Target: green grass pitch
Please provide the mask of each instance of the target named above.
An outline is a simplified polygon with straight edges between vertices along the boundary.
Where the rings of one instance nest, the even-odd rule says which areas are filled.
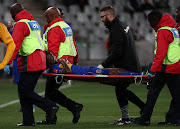
[[[160,95],[156,103],[153,114],[151,120],[151,126],[145,127],[147,126],[139,126],[131,123],[130,125],[119,126],[109,125],[109,123],[114,121],[121,117],[120,109],[116,100],[115,94],[113,86],[109,86],[93,82],[75,82],[72,86],[61,90],[64,94],[73,100],[83,104],[84,108],[81,114],[81,118],[77,124],[72,124],[72,113],[63,107],[60,106],[60,108],[57,114],[58,118],[58,121],[56,125],[37,125],[34,127],[17,127],[16,124],[21,123],[22,119],[22,113],[16,112],[20,107],[20,105],[18,102],[4,107],[1,106],[14,100],[18,100],[17,89],[17,85],[10,82],[0,82],[0,129],[14,129],[18,128],[25,129],[23,128],[46,129],[114,129],[118,128],[133,129],[142,129],[146,128],[153,129],[164,129],[180,128],[175,126],[157,126],[158,121],[161,121],[165,119],[165,115],[169,107],[169,104],[171,100],[171,97],[169,92],[167,86],[165,86]],[[137,85],[133,84],[128,88],[131,90],[144,101],[146,101],[147,90],[145,85]],[[129,102],[129,111],[130,117],[134,117],[139,116],[139,108]],[[45,118],[45,114],[42,110],[35,106],[35,114],[34,112],[35,121],[42,120]],[[41,93],[45,90],[45,81],[39,81],[36,87],[36,92]],[[62,84],[67,86],[67,83]]]

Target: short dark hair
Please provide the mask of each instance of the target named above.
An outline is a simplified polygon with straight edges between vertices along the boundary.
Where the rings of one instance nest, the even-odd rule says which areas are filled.
[[[162,17],[162,13],[159,11],[155,11],[157,10],[153,11],[148,14],[148,19],[151,20],[156,20],[160,21],[160,20]]]
[[[106,6],[100,9],[100,12],[103,12],[108,13],[115,17],[116,13],[115,15],[115,11],[113,7],[109,5],[107,6]]]

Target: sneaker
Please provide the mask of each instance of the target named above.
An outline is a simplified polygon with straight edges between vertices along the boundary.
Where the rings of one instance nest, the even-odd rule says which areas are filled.
[[[142,117],[138,117],[136,118],[132,118],[130,119],[132,123],[133,122],[135,124],[147,126],[151,125],[150,124],[150,120],[146,120]]]
[[[126,125],[131,123],[129,119],[130,118],[121,118],[119,119],[113,123],[108,123],[111,125]]]

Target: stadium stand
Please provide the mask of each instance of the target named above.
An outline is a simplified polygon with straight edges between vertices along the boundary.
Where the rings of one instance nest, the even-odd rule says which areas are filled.
[[[87,44],[85,45],[79,45],[77,46],[85,47],[89,46],[91,48],[88,48],[90,53],[85,53],[84,52],[83,48],[79,49],[79,53],[83,53],[79,55],[83,55],[83,58],[79,57],[81,59],[85,59],[84,55],[85,57],[86,55],[86,59],[95,60],[101,60],[105,58],[107,56],[105,48],[101,47],[103,46],[105,41],[108,37],[107,29],[104,27],[103,23],[101,23],[99,15],[99,9],[104,6],[106,5],[110,5],[114,6],[114,7],[118,13],[117,15],[119,16],[122,21],[126,21],[128,25],[132,28],[133,28],[135,35],[137,35],[137,40],[136,42],[141,64],[142,66],[146,66],[147,64],[153,60],[154,38],[154,32],[150,27],[145,15],[149,13],[152,10],[146,10],[146,12],[140,11],[135,11],[133,17],[131,14],[124,10],[124,9],[127,5],[128,0],[89,0],[83,12],[80,12],[80,10],[78,4],[75,4],[69,5],[68,9],[67,6],[63,5],[63,0],[53,0],[55,7],[59,7],[65,10],[65,21],[66,21],[71,24],[72,27],[75,32],[75,36],[77,40],[77,44]],[[165,0],[163,0],[168,2],[167,4],[169,5],[170,9],[166,10],[167,9],[162,9],[162,11],[167,12],[173,15],[171,12],[173,12],[176,8],[177,7],[176,3],[178,0],[169,1]],[[149,0],[149,1],[152,5],[156,2],[158,2],[158,0]],[[140,0],[141,4],[145,1],[144,0]],[[52,6],[50,3],[48,6]],[[142,53],[147,53],[145,54]]]

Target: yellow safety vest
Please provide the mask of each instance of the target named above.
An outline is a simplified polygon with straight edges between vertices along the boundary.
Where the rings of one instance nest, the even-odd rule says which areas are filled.
[[[20,49],[19,50],[19,55],[26,56],[30,55],[31,54],[36,50],[39,49],[43,51],[44,51],[44,47],[43,42],[41,36],[41,30],[40,26],[36,21],[32,20],[24,19],[22,19],[17,22],[22,22],[26,23],[29,28],[30,32],[30,35],[26,37],[25,38],[23,41],[23,42]]]
[[[163,61],[163,63],[164,65],[173,64],[179,61],[180,57],[180,48],[179,35],[177,30],[176,28],[166,27],[168,26],[159,28],[155,36],[156,37],[155,44],[155,49],[154,53],[156,54],[157,44],[157,35],[159,31],[159,30],[164,29],[171,31],[173,35],[174,39],[175,40],[171,43],[169,45],[167,53]]]
[[[59,48],[58,56],[57,59],[61,58],[64,55],[74,56],[74,58],[77,54],[76,48],[75,48],[73,40],[73,33],[71,28],[68,24],[63,21],[61,21],[54,23],[54,24],[47,28],[44,34],[43,35],[43,41],[45,45],[45,50],[48,51],[47,45],[48,43],[47,39],[47,35],[48,31],[52,29],[53,27],[60,26],[60,27],[63,31],[65,33],[66,39],[65,37],[65,41],[63,44],[61,41]]]

